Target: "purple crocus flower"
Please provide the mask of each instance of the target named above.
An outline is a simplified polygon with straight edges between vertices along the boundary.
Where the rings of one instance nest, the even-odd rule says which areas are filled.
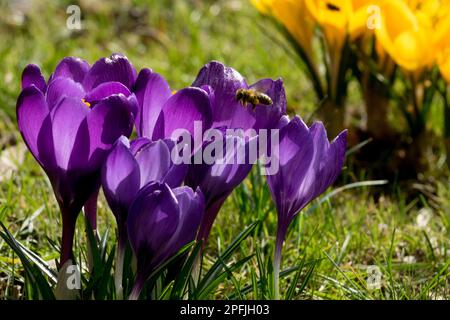
[[[135,92],[139,104],[139,108],[136,120],[136,126],[139,137],[148,137],[153,140],[171,138],[172,133],[178,129],[186,129],[193,137],[194,133],[194,122],[199,120],[202,124],[202,133],[211,126],[211,105],[208,93],[203,89],[192,87],[182,89],[173,94],[169,86],[164,78],[158,74],[153,72],[149,69],[142,69],[139,74],[133,91]]]
[[[347,131],[344,131],[330,144],[327,138],[326,130],[321,122],[316,122],[309,129],[297,115],[288,123],[281,121],[284,125],[280,130],[279,154],[271,157],[276,157],[275,161],[279,161],[279,169],[277,173],[266,177],[278,214],[278,226],[274,262],[275,284],[275,295],[278,299],[278,281],[281,259],[281,251],[288,227],[296,215],[309,203],[325,191],[335,180],[341,171],[345,156]]]
[[[117,141],[107,158],[102,171],[102,182],[104,193],[110,208],[115,216],[117,222],[118,234],[118,245],[116,265],[116,290],[120,299],[122,295],[122,272],[124,252],[128,239],[126,223],[129,208],[132,202],[141,188],[148,183],[157,181],[162,183],[166,183],[172,188],[179,187],[182,183],[187,172],[187,165],[183,164],[176,165],[172,162],[171,155],[171,151],[175,144],[172,140],[160,140],[152,142],[145,138],[140,138],[130,143],[126,137],[122,136]]]
[[[286,113],[286,101],[285,92],[282,80],[263,79],[249,86],[241,74],[232,68],[228,67],[217,61],[212,61],[204,66],[200,71],[192,86],[205,89],[210,95],[213,121],[211,127],[216,128],[222,127],[245,130],[252,129],[258,130],[261,129],[271,129],[276,127],[281,116]],[[265,94],[270,97],[273,103],[269,105],[258,104],[254,110],[251,105],[243,106],[241,102],[236,99],[236,94],[239,89],[250,89]]]
[[[148,183],[157,181],[162,183],[166,183],[172,188],[179,187],[182,183],[187,172],[187,164],[182,164],[176,165],[172,162],[171,155],[171,151],[175,144],[172,140],[158,140],[153,142],[146,138],[138,138],[130,143],[126,137],[122,136],[117,141],[107,158],[102,171],[102,183],[106,199],[112,211],[116,218],[119,230],[119,242],[127,240],[126,229],[126,221],[129,208],[136,195],[141,188]]]
[[[60,266],[72,258],[73,237],[77,216],[87,201],[95,195],[100,186],[100,169],[109,150],[121,135],[129,136],[132,132],[134,117],[137,107],[136,99],[128,88],[132,86],[136,76],[134,69],[125,57],[117,55],[99,60],[91,68],[87,62],[77,58],[65,58],[58,65],[47,84],[37,65],[28,65],[23,72],[22,81],[22,90],[17,103],[17,118],[19,129],[29,149],[50,179],[54,192],[62,213],[63,229]]]
[[[258,130],[275,128],[286,111],[286,101],[284,88],[282,80],[263,79],[254,84],[249,86],[244,79],[237,71],[218,62],[214,61],[207,64],[202,68],[193,84],[194,87],[199,87],[208,92],[210,98],[212,111],[212,128],[242,130],[246,132],[250,129]],[[245,178],[251,170],[254,160],[245,163],[211,164],[196,164],[191,166],[185,183],[192,187],[200,187],[205,195],[206,209],[199,233],[198,238],[207,241],[213,223],[224,202],[231,193]],[[269,105],[256,105],[253,111],[252,105],[244,106],[236,98],[236,92],[241,89],[250,89],[269,96],[273,103]],[[248,152],[249,141],[247,139],[245,148]],[[224,141],[232,138],[226,137]],[[237,136],[233,138],[240,140]],[[232,157],[236,155],[226,155]]]
[[[197,152],[202,153],[204,158],[209,154],[208,149],[211,151],[216,150],[212,154],[211,161],[205,160],[199,164],[192,164],[189,168],[185,183],[192,188],[200,188],[204,194],[205,198],[205,214],[202,220],[197,238],[206,242],[208,239],[212,226],[222,205],[231,193],[246,177],[250,171],[256,159],[251,159],[249,150],[251,144],[256,142],[256,137],[248,138],[232,135],[226,135],[221,139],[217,139],[209,143],[205,143],[204,147]],[[216,152],[221,149],[223,153],[219,156]]]
[[[137,259],[137,274],[135,284],[129,299],[138,299],[141,290],[145,282],[154,270],[177,252],[185,245],[194,240],[204,211],[204,198],[199,188],[195,193],[190,187],[180,187],[172,190],[167,184],[156,182],[145,185],[140,191],[130,207],[127,226],[131,246]]]

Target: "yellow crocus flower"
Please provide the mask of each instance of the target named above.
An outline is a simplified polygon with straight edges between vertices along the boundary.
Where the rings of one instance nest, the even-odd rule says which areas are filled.
[[[448,49],[443,50],[439,56],[438,61],[439,68],[442,75],[447,82],[450,83],[450,48],[446,48]]]
[[[374,13],[369,10],[372,7],[377,5],[378,0],[351,0],[350,2],[351,6],[351,10],[349,18],[348,31],[351,38],[354,39],[365,33],[370,32],[372,29],[368,27],[368,23],[369,15]]]
[[[407,3],[401,0],[388,0],[380,2],[381,14],[381,25],[376,31],[377,40],[396,63],[408,71],[415,71],[430,64],[431,59],[430,40],[432,31],[431,24],[428,17],[422,14],[416,14]]]
[[[447,17],[450,13],[450,0],[446,0],[446,3],[440,7],[439,14],[439,18],[437,22],[435,27],[434,38],[435,46],[437,53],[437,63],[439,67],[441,73],[445,80],[450,84],[450,42],[449,38],[450,32],[450,19]]]
[[[306,0],[306,6],[319,25],[326,29],[332,29],[335,34],[333,36],[336,38],[345,38],[348,34],[353,39],[362,34],[367,28],[367,22],[369,13],[368,9],[371,5],[376,4],[377,0]]]
[[[270,15],[271,13],[272,4],[274,0],[250,0],[250,1],[258,10],[260,12],[265,15]]]
[[[262,14],[272,16],[284,26],[294,39],[303,49],[308,56],[312,57],[312,42],[314,25],[311,17],[305,6],[305,0],[251,0],[252,3]]]

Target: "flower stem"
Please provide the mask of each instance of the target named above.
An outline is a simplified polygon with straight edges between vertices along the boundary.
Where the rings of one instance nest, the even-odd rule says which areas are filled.
[[[77,215],[79,214],[75,214],[70,210],[61,208],[62,216],[62,225],[63,223],[62,232],[62,239],[60,256],[60,260],[59,264],[61,268],[65,263],[73,258],[73,243],[75,231]]]
[[[200,249],[195,258],[192,269],[191,273],[195,286],[197,286],[200,279],[201,268],[202,262],[203,249]]]
[[[209,204],[205,211],[202,222],[201,222],[199,231],[197,236],[197,240],[202,240],[203,242],[203,246],[207,243],[213,224],[217,216],[217,215],[226,199],[226,195],[218,200],[213,202],[214,203]]]
[[[279,222],[279,223],[276,240],[276,241],[273,264],[274,282],[274,286],[273,290],[274,294],[274,299],[276,300],[280,300],[279,280],[281,264],[282,252],[283,243],[285,238],[287,227],[283,225],[285,224]]]
[[[91,226],[95,233],[97,229],[97,204],[99,192],[99,189],[93,193],[91,197],[87,200],[84,206],[84,213]]]
[[[116,299],[119,300],[123,300],[123,284],[122,286],[123,278],[123,269],[125,250],[126,246],[126,242],[121,239],[120,238],[118,245],[115,267],[115,277]]]
[[[133,288],[131,294],[130,294],[128,299],[131,300],[138,300],[144,284],[145,282],[144,278],[138,274]]]

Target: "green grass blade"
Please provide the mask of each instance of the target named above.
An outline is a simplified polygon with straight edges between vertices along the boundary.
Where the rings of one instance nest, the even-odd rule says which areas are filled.
[[[191,278],[192,270],[197,259],[198,253],[199,255],[201,251],[202,243],[200,240],[194,247],[188,259],[187,259],[175,280],[172,290],[171,295],[171,299],[179,300],[183,298],[187,287],[189,283],[189,279]]]
[[[31,283],[31,287],[33,291],[31,295],[33,299],[37,299],[54,300],[55,298],[52,290],[47,280],[43,275],[38,267],[30,260],[28,258],[27,254],[25,254],[22,248],[17,241],[7,229],[0,221],[0,225],[4,232],[0,232],[0,236],[10,247],[18,256],[21,261],[24,268],[26,274],[27,282]]]
[[[241,243],[253,232],[258,225],[260,221],[255,221],[244,230],[234,239],[230,245],[224,252],[217,260],[201,280],[198,287],[201,292],[205,287],[209,286],[209,283],[215,279],[217,275],[221,272],[223,266],[222,261],[226,263],[234,252],[239,248]]]

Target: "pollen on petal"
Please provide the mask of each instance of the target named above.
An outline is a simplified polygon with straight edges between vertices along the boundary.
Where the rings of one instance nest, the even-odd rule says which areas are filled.
[[[89,108],[91,107],[91,104],[84,99],[81,99],[84,104]]]

